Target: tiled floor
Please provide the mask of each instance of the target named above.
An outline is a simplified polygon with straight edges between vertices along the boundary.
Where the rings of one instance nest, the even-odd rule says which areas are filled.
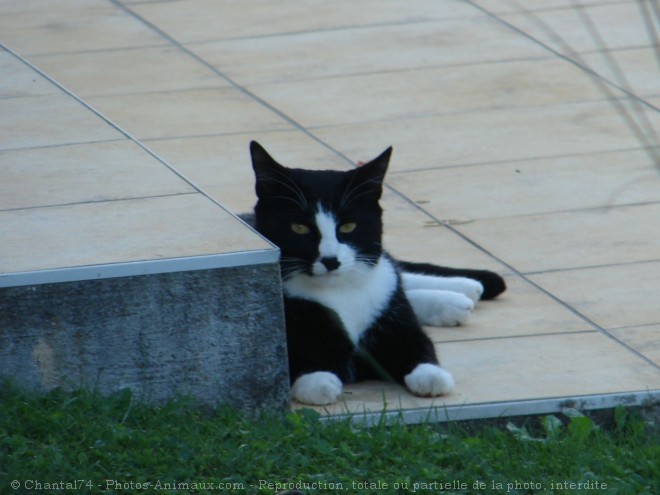
[[[348,386],[341,404],[320,410],[325,414],[373,412],[402,410],[410,422],[430,417],[479,417],[552,411],[572,401],[589,408],[641,402],[660,395],[660,163],[617,111],[618,104],[628,107],[653,146],[659,143],[650,131],[660,132],[660,68],[637,1],[585,0],[585,10],[627,77],[621,81],[575,8],[568,0],[540,0],[520,2],[473,0],[335,2],[180,0],[59,0],[45,9],[43,0],[0,0],[0,237],[0,274],[102,263],[207,256],[212,253],[266,253],[270,247],[226,212],[246,212],[255,203],[247,143],[257,138],[283,163],[303,167],[345,169],[395,145],[385,198],[388,250],[402,258],[493,269],[505,274],[510,290],[497,301],[481,303],[468,325],[460,328],[429,329],[445,365],[456,377],[457,390],[437,400],[415,398],[399,387],[374,382]],[[584,63],[604,78],[594,82]],[[621,88],[633,95],[634,107]]]

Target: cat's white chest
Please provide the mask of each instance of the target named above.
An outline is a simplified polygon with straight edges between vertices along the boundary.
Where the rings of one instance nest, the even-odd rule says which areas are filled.
[[[368,329],[387,307],[398,283],[396,271],[389,259],[382,257],[374,267],[361,266],[339,277],[328,276],[318,277],[310,277],[306,275],[297,275],[284,282],[284,290],[288,295],[317,302],[335,311],[341,320],[350,338],[356,345],[364,331]]]

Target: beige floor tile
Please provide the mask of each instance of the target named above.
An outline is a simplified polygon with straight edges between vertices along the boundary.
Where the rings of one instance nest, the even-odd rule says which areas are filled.
[[[0,99],[0,150],[25,148],[107,140],[123,139],[122,135],[79,102],[69,96],[60,94],[54,95],[4,99]]]
[[[656,108],[660,107],[660,96],[653,96],[655,97],[649,97],[645,99]],[[654,126],[654,127],[656,130],[656,132],[658,128]]]
[[[290,125],[283,119],[236,89],[230,88],[219,89],[207,89],[110,96],[104,97],[89,97],[86,101],[129,133],[141,140],[164,138],[236,133],[249,131],[290,129]]]
[[[398,385],[375,381],[367,381],[345,386],[343,394],[338,403],[325,406],[312,406],[295,402],[292,402],[292,409],[310,409],[318,411],[322,415],[358,414],[366,413],[379,414],[385,410],[392,411],[415,408],[427,408],[435,402],[418,398],[409,393],[404,387]],[[436,401],[442,403],[442,398]]]
[[[152,47],[101,51],[90,53],[69,53],[30,57],[30,61],[77,95],[82,97],[205,88],[225,87],[229,84],[202,64],[179,49],[169,46]]]
[[[86,202],[102,201],[194,192],[193,188],[182,180],[173,172],[137,145],[129,141],[116,141],[105,143],[96,143],[0,152],[0,210]]]
[[[608,329],[655,324],[660,323],[660,307],[657,302],[660,276],[660,250],[656,250],[656,262],[627,264],[605,267],[564,271],[534,275],[530,278],[544,288],[582,313],[602,327]]]
[[[256,140],[262,144],[277,161],[287,166],[297,168],[346,170],[350,166],[334,153],[299,131],[288,131],[266,132],[256,131],[252,133],[216,136],[148,141],[147,145],[185,176],[223,205],[236,212],[246,212],[251,210],[257,200],[254,191],[254,178],[249,151],[250,140]]]
[[[509,108],[450,115],[438,115],[431,117],[313,128],[313,133],[349,157],[360,160],[364,149],[382,149],[394,144],[391,172],[432,168],[455,165],[536,158],[619,150],[639,147],[639,142],[626,126],[609,102],[579,103],[532,108]],[[653,124],[660,129],[660,114],[647,113]]]
[[[485,16],[475,18],[393,26],[304,33],[286,36],[233,40],[190,45],[190,49],[217,68],[243,85],[248,85],[383,72],[383,79],[390,72],[407,69],[515,59],[548,58],[547,52],[528,40]]]
[[[490,219],[458,225],[457,229],[479,244],[487,246],[490,251],[522,272],[532,272],[634,262],[660,259],[660,238],[657,234],[660,223],[660,202],[647,205],[576,211],[552,214]]]
[[[324,2],[299,2],[288,0],[274,3],[249,0],[236,3],[210,0],[185,0],[176,2],[136,3],[130,8],[158,26],[171,36],[184,43],[218,39],[249,37],[260,37],[295,32],[303,32],[351,27],[410,22],[414,23],[428,20],[476,15],[476,11],[460,1],[452,0],[439,5],[427,0],[416,0],[403,4],[394,0],[368,0],[361,3],[358,9],[353,2],[346,1]],[[183,17],[188,22],[180,22]]]
[[[82,7],[98,7],[104,5],[104,0],[3,0],[0,4],[0,14],[4,15],[15,14],[30,14],[35,15],[47,13],[52,10],[56,10],[57,7],[70,9],[74,9],[78,12],[87,15],[85,9],[79,9]]]
[[[384,237],[383,242],[384,246],[394,257],[409,261],[428,262],[451,267],[488,269],[503,273],[509,272],[506,268],[482,250],[471,244],[450,229],[434,221],[416,207],[393,192],[386,190],[382,198],[381,203],[384,210]]]
[[[0,84],[0,99],[28,96],[34,96],[54,94],[58,94],[62,91],[49,81],[10,53],[0,51],[0,74],[2,74],[2,80]]]
[[[426,327],[426,330],[434,342],[442,344],[443,342],[481,340],[538,335],[582,332],[594,330],[593,326],[518,276],[505,276],[507,283],[507,291],[494,300],[479,302],[467,323],[462,327],[439,328]]]
[[[440,354],[446,368],[453,372],[457,385],[456,393],[448,397],[448,401],[455,404],[479,402],[615,393],[625,391],[642,391],[660,388],[660,371],[644,361],[601,333],[582,333],[459,343],[445,343],[440,346]]]
[[[164,45],[165,41],[145,25],[111,3],[98,0],[65,0],[51,3],[50,9],[41,2],[26,2],[16,10],[12,8],[17,2],[8,6],[4,14],[0,16],[0,30],[3,34],[2,42],[23,56],[52,53],[88,51],[145,46]]]
[[[0,245],[0,273],[10,273],[116,263],[122,263],[270,249],[270,245],[225,211],[200,194],[185,194],[173,196],[75,205],[0,212],[0,237],[4,240]]]
[[[452,373],[456,381],[456,389],[449,395],[433,399],[416,398],[398,386],[372,382],[346,386],[343,398],[344,402],[317,410],[325,414],[339,414],[347,412],[382,411],[384,397],[390,410],[400,408],[423,408],[477,404],[638,391],[654,390],[660,388],[660,371],[608,337],[598,332],[449,343],[440,344],[439,353],[444,367]]]
[[[614,65],[601,53],[586,53],[581,55],[582,60],[593,70],[597,72],[607,79],[622,87],[627,88],[635,94],[645,96],[660,96],[660,68],[657,61],[656,49],[648,47],[618,50],[610,52]],[[625,80],[621,80],[619,72],[624,74]]]
[[[534,18],[524,14],[503,15],[503,19],[525,32],[563,53],[597,51],[602,49],[579,13],[578,9],[572,8],[565,8],[538,12],[538,17]],[[592,5],[584,8],[584,13],[597,28],[599,34],[608,49],[616,49],[639,46],[646,46],[652,44],[645,27],[645,23],[641,15],[637,2],[621,2],[616,4]],[[548,26],[551,31],[538,25],[537,19]],[[556,38],[557,34],[564,42],[559,42]],[[569,52],[564,48],[565,44],[570,48]]]
[[[646,326],[631,327],[609,330],[612,335],[629,345],[643,355],[660,366],[660,324]]]
[[[400,192],[419,203],[437,218],[450,223],[460,223],[479,219],[564,211],[576,209],[660,201],[660,176],[649,156],[641,150],[566,156],[553,158],[519,161],[398,173],[390,175],[389,182]]]
[[[321,126],[360,122],[366,120],[386,120],[454,113],[491,108],[513,108],[521,106],[539,106],[602,99],[602,95],[584,71],[564,61],[558,60],[523,60],[494,63],[443,67],[439,68],[321,79],[252,86],[251,90],[270,103],[283,110],[295,120],[306,126]]]

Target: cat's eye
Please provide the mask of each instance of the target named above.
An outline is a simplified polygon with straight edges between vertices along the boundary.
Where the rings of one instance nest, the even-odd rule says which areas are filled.
[[[339,230],[340,232],[345,234],[352,233],[356,228],[357,224],[354,222],[349,222],[343,224],[339,226]]]
[[[309,234],[310,230],[308,226],[303,224],[293,223],[290,226],[292,231],[297,234],[302,235]]]

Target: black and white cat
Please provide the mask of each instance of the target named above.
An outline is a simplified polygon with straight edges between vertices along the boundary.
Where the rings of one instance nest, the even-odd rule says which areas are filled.
[[[414,394],[421,396],[436,396],[448,393],[455,386],[451,374],[440,367],[433,344],[420,325],[451,326],[464,323],[479,299],[493,298],[505,290],[505,283],[499,275],[488,271],[451,269],[428,264],[396,261],[382,249],[382,211],[379,202],[392,147],[367,164],[349,171],[291,169],[278,164],[258,143],[252,142],[250,146],[258,199],[254,211],[254,223],[257,230],[280,248],[289,364],[293,399],[303,403],[321,405],[337,402],[342,392],[342,384],[373,378],[391,380],[403,384]]]

